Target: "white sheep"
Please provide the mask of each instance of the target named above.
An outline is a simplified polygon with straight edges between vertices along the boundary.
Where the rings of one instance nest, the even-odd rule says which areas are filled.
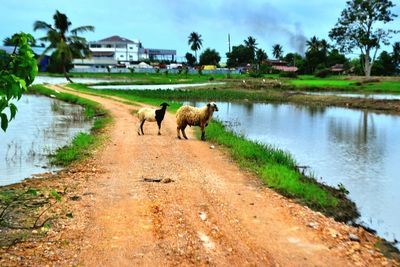
[[[159,106],[162,106],[162,108],[158,110],[151,108],[141,108],[138,112],[139,123],[137,133],[138,131],[138,135],[144,135],[143,126],[145,122],[145,121],[152,122],[157,121],[158,127],[158,135],[161,135],[160,128],[161,130],[161,123],[164,117],[168,104],[164,102]]]
[[[192,126],[200,126],[202,134],[201,137],[202,140],[205,140],[205,128],[208,124],[208,122],[212,117],[214,111],[218,111],[218,106],[213,102],[209,102],[206,106],[199,108],[191,106],[186,105],[179,108],[176,114],[177,128],[177,137],[181,140],[180,131],[181,131],[184,138],[188,139],[185,133],[185,129],[187,125]]]

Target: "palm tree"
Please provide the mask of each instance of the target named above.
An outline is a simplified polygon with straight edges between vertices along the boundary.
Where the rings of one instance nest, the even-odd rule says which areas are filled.
[[[266,53],[263,49],[257,49],[256,56],[256,60],[258,64],[261,64],[268,59],[268,57]]]
[[[272,46],[273,50],[273,54],[276,59],[280,59],[281,58],[283,53],[283,49],[281,45],[277,44],[276,44]]]
[[[90,56],[90,51],[86,39],[77,35],[80,33],[90,31],[94,31],[94,26],[81,26],[71,30],[69,30],[71,23],[66,15],[57,10],[53,17],[54,21],[54,26],[51,25],[43,21],[35,21],[34,26],[34,31],[39,30],[47,31],[47,36],[40,38],[41,41],[50,42],[49,46],[43,51],[42,57],[50,50],[55,49],[54,53],[56,58],[60,63],[62,67],[65,78],[70,82],[72,82],[67,73],[66,65],[74,58],[83,58],[83,56]],[[70,31],[71,35],[67,35]]]
[[[251,49],[253,57],[253,62],[254,60],[256,51],[258,43],[257,45],[256,40],[254,37],[250,36],[245,40],[244,41],[245,46],[249,48],[250,49]]]
[[[306,40],[306,44],[308,47],[307,51],[311,52],[311,51],[315,52],[320,51],[325,55],[327,54],[330,47],[331,47],[328,42],[324,39],[320,40],[314,36],[307,41]]]
[[[188,38],[188,45],[190,45],[191,51],[192,49],[195,53],[195,57],[197,62],[197,50],[201,49],[202,43],[201,35],[195,32],[191,32]]]

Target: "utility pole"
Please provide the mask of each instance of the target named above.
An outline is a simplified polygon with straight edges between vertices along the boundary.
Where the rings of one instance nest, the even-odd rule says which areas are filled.
[[[229,53],[231,53],[231,47],[230,38],[230,34],[228,34],[228,43],[229,51],[228,49]]]

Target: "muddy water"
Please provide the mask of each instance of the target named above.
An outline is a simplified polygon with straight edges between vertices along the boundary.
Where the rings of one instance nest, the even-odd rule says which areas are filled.
[[[53,153],[56,149],[69,143],[74,136],[81,131],[88,132],[91,127],[91,122],[86,120],[83,114],[83,108],[77,105],[73,105],[43,96],[25,95],[16,103],[18,110],[15,120],[10,123],[6,133],[0,130],[0,185],[5,185],[18,182],[34,174],[55,171],[56,167],[49,167],[47,155]]]
[[[318,109],[300,106],[281,104],[254,104],[218,103],[220,111],[215,113],[216,117],[223,121],[235,122],[232,125],[234,131],[245,134],[249,139],[263,142],[288,151],[293,155],[299,165],[310,166],[310,171],[321,181],[330,185],[335,186],[342,182],[350,192],[350,198],[355,201],[362,215],[360,221],[373,229],[377,230],[379,235],[389,240],[400,239],[400,213],[396,211],[400,202],[400,116],[385,115],[339,108],[322,108]],[[195,105],[203,105],[202,102]]]

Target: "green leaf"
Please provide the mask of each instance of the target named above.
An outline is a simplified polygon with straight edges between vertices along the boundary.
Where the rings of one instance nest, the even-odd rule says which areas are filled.
[[[73,216],[72,212],[70,212],[66,214],[66,217],[72,219],[73,217]]]
[[[9,106],[11,115],[10,117],[10,121],[15,118],[16,113],[18,110],[16,106],[12,103],[10,103]]]
[[[8,122],[7,115],[5,113],[1,113],[0,115],[1,119],[1,129],[2,127],[3,131],[7,131],[6,130],[8,126]]]

